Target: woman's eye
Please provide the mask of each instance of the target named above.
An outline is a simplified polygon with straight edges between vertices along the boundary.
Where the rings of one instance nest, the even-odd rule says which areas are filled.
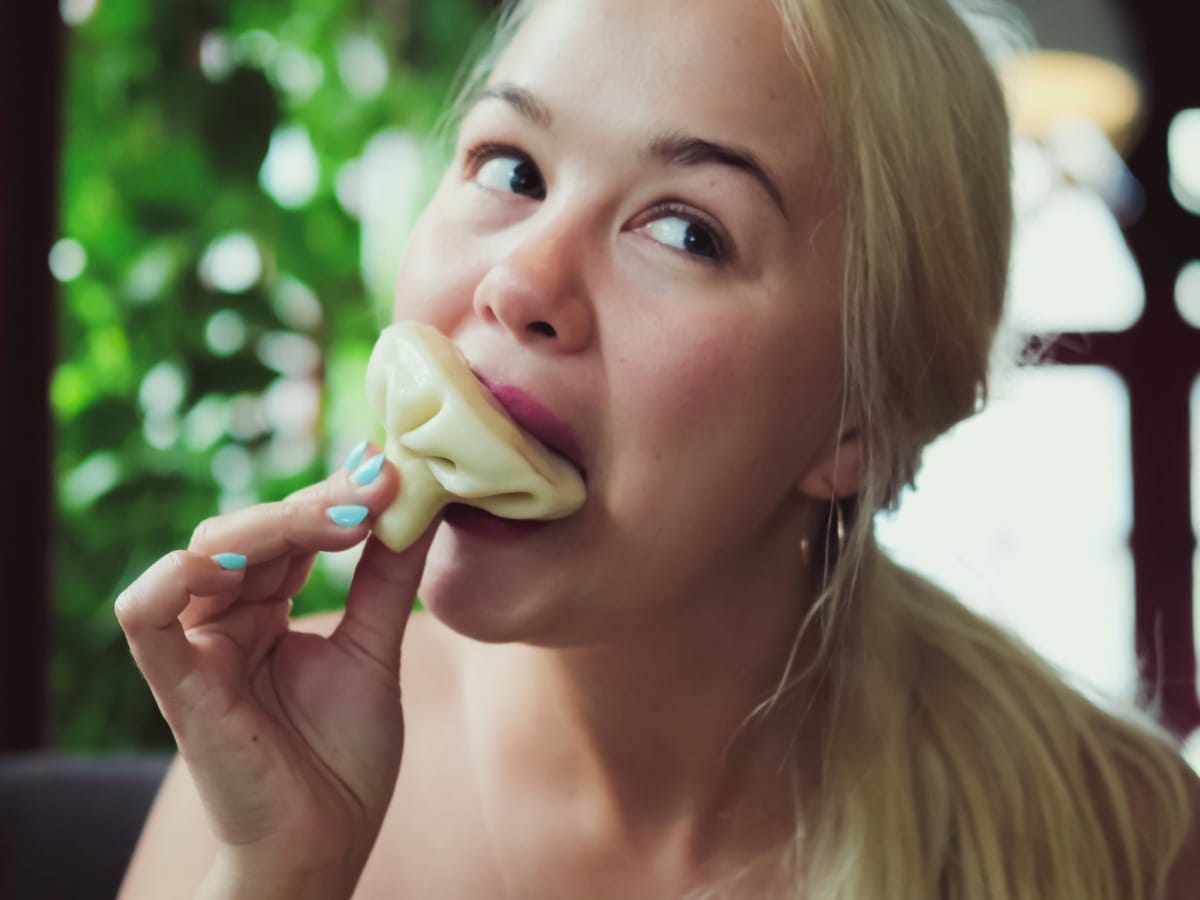
[[[545,187],[540,173],[535,165],[529,160],[523,157],[507,155],[495,155],[483,162],[477,170],[473,180],[482,186],[494,190],[512,193],[540,200],[545,197]]]
[[[721,243],[713,229],[704,224],[678,214],[668,214],[655,219],[645,226],[645,231],[654,239],[666,245],[701,258],[717,261],[723,258]]]

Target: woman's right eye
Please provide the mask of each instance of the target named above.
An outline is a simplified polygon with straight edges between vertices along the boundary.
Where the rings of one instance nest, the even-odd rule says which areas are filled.
[[[538,200],[544,199],[546,191],[543,179],[535,164],[526,157],[510,149],[494,148],[480,148],[469,153],[469,160],[474,171],[472,180],[481,186],[493,190],[512,193]]]

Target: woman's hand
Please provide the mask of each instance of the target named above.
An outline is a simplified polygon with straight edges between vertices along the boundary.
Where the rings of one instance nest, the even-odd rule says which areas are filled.
[[[398,674],[400,649],[434,527],[407,551],[394,555],[372,536],[356,569],[342,620],[329,638],[289,630],[290,601],[306,581],[318,550],[345,550],[369,537],[369,524],[397,495],[399,474],[373,447],[357,472],[343,470],[285,500],[210,519],[197,527],[188,550],[165,555],[119,596],[115,613],[193,778],[221,850],[218,862],[224,879],[251,872],[256,882],[314,877],[353,888],[375,840],[393,792],[404,742]]]

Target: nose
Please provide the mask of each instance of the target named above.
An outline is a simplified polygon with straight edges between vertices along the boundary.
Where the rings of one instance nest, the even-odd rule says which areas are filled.
[[[594,325],[592,304],[586,289],[584,273],[585,237],[571,223],[528,220],[526,231],[509,250],[487,273],[476,288],[473,301],[476,313],[484,322],[501,326],[521,343],[561,353],[579,352],[591,342]]]

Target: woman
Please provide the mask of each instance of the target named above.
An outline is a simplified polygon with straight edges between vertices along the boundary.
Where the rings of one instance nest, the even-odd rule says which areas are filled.
[[[117,617],[180,747],[132,863],[121,897],[803,898],[807,900],[1191,898],[1200,895],[1196,788],[1166,740],[1090,706],[1021,646],[879,553],[870,521],[913,476],[924,444],[976,408],[1003,299],[1011,223],[1007,119],[998,85],[975,38],[943,0],[759,0],[540,0],[518,4],[467,97],[453,162],[415,231],[398,279],[394,318],[426,321],[454,339],[486,382],[520,394],[587,478],[587,502],[575,516],[530,528],[475,514],[456,514],[399,555],[369,537],[370,522],[404,489],[394,468],[371,457],[288,499],[204,522],[187,549],[166,556],[117,599]],[[343,614],[289,623],[290,604],[317,553],[366,542]],[[408,617],[417,587],[429,612]]]

